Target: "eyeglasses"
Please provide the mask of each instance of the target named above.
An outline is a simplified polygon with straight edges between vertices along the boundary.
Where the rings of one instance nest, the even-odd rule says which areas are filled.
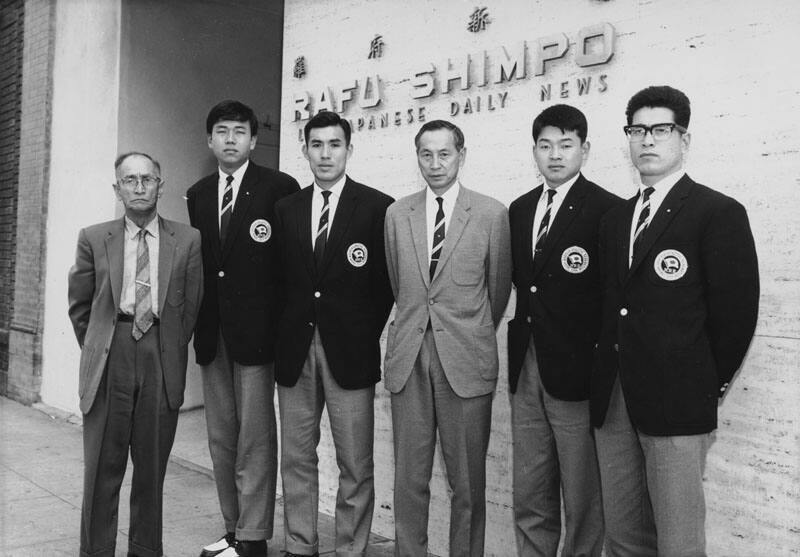
[[[676,128],[680,133],[685,133],[689,130],[675,123],[659,123],[651,126],[639,125],[632,125],[624,126],[623,129],[630,142],[643,140],[649,132],[655,141],[661,141],[667,139]]]
[[[141,183],[143,187],[148,188],[155,187],[161,182],[160,178],[148,175],[140,176],[131,175],[121,178],[118,182],[119,184],[128,188],[134,189],[138,183]]]

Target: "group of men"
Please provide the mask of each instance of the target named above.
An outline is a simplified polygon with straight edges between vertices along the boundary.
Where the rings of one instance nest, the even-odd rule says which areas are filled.
[[[590,152],[586,116],[568,104],[548,107],[533,122],[533,158],[544,181],[509,206],[465,187],[458,178],[466,157],[465,136],[456,125],[439,119],[424,123],[414,139],[419,170],[428,187],[397,201],[348,177],[345,167],[353,152],[350,124],[332,112],[320,112],[305,124],[303,151],[315,180],[302,191],[292,177],[250,162],[259,126],[252,110],[237,101],[220,102],[207,116],[206,131],[220,170],[191,186],[186,195],[191,227],[159,217],[156,206],[163,187],[159,163],[145,153],[127,153],[117,158],[114,190],[126,209],[124,218],[82,229],[69,282],[69,311],[82,352],[79,389],[84,420],[85,479],[81,531],[81,556],[114,556],[119,490],[130,452],[133,463],[129,556],[161,556],[162,487],[183,394],[189,340],[194,332],[196,358],[202,370],[209,443],[225,534],[200,550],[202,557],[264,557],[272,534],[277,476],[277,429],[273,399],[277,382],[286,556],[318,555],[318,447],[322,410],[327,408],[339,472],[335,517],[335,555],[366,555],[374,503],[373,438],[375,385],[382,379],[391,396],[394,455],[395,555],[426,556],[431,474],[438,435],[451,493],[450,555],[479,557],[484,551],[486,461],[499,365],[497,334],[514,282],[517,294],[514,318],[508,323],[508,362],[513,441],[513,501],[516,548],[520,556],[572,555],[660,556],[705,555],[703,470],[721,396],[743,359],[755,328],[759,289],[755,248],[745,210],[738,202],[691,180],[682,169],[690,143],[688,97],[669,86],[644,88],[629,100],[624,129],[641,182],[637,194],[626,202],[586,179],[580,171]],[[389,324],[382,376],[380,338],[394,303],[395,317]]]

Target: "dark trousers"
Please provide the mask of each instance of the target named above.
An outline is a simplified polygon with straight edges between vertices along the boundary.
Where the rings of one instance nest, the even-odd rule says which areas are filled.
[[[164,477],[177,426],[178,412],[168,407],[162,374],[158,325],[154,325],[137,343],[131,336],[131,323],[123,322],[116,325],[105,373],[92,408],[83,418],[84,462],[84,487],[81,528],[81,556],[114,556],[118,518],[119,494],[127,464],[129,449],[133,467],[130,506],[129,552],[141,557],[160,557],[162,553],[162,494]]]

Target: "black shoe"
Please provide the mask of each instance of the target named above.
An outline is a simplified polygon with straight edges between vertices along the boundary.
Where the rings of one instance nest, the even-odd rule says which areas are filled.
[[[267,557],[267,544],[266,540],[237,540],[235,543],[236,555],[240,557]]]
[[[302,554],[298,554],[290,552],[286,552],[284,557],[319,557],[319,553],[317,552],[314,553],[310,555]]]
[[[233,547],[236,542],[234,532],[228,532],[218,540],[204,547],[203,548],[200,557],[214,557],[230,547]]]

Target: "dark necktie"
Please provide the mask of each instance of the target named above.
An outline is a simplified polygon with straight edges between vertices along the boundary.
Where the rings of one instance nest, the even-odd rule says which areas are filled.
[[[234,178],[231,174],[226,177],[226,184],[223,195],[220,213],[220,243],[224,244],[230,222],[232,211],[232,202],[233,192],[232,183]]]
[[[430,277],[432,281],[441,254],[445,235],[445,227],[443,205],[443,197],[436,197],[438,208],[436,215],[433,238],[433,245],[430,266]]]
[[[151,296],[149,250],[146,240],[147,230],[141,228],[138,234],[135,286],[134,322],[132,329],[132,335],[134,339],[138,341],[149,330],[153,323],[152,302]]]
[[[634,258],[637,250],[641,244],[641,240],[649,223],[650,211],[650,197],[654,190],[654,187],[648,187],[643,190],[642,205],[635,231],[632,254]]]
[[[542,252],[549,228],[553,198],[557,191],[552,188],[548,188],[547,191],[548,198],[546,208],[536,236],[534,255]]]
[[[314,246],[314,252],[317,269],[321,267],[327,240],[329,224],[329,197],[332,193],[329,191],[322,191],[323,201],[323,205]]]

